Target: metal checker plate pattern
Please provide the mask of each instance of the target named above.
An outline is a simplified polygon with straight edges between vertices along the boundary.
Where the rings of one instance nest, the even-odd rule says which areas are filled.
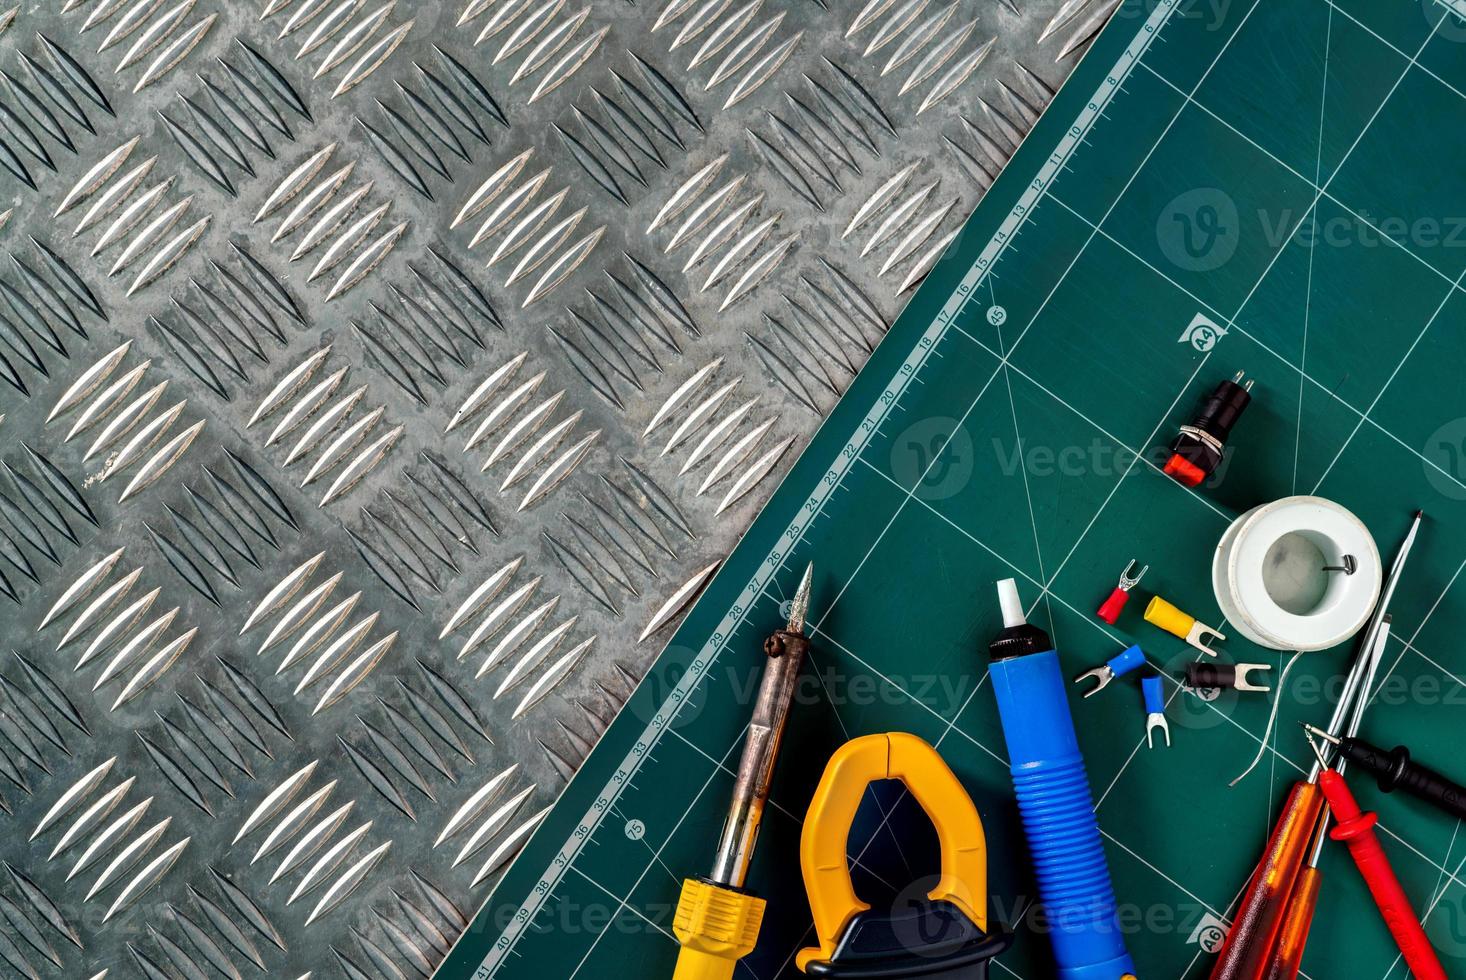
[[[1395,629],[1365,734],[1447,763],[1465,690],[1452,655],[1466,561],[1466,482],[1458,461],[1464,404],[1448,376],[1463,355],[1463,256],[1441,239],[1400,229],[1450,226],[1464,187],[1440,185],[1424,152],[1459,150],[1461,37],[1461,10],[1449,5],[1325,3],[1240,3],[1211,23],[1190,3],[1133,4],[1112,22],[739,546],[444,966],[442,977],[669,975],[677,950],[669,925],[681,879],[705,868],[733,779],[761,637],[776,625],[805,563],[816,562],[810,695],[796,705],[749,887],[771,901],[757,950],[738,967],[754,977],[797,977],[793,955],[811,939],[797,863],[801,816],[828,754],[850,736],[909,730],[938,745],[977,801],[987,827],[992,914],[1018,926],[1018,944],[995,963],[994,976],[1051,977],[1054,969],[1034,909],[995,705],[985,688],[984,643],[1001,626],[991,581],[1013,576],[1074,676],[1137,641],[1165,675],[1174,748],[1147,748],[1139,692],[1128,678],[1091,700],[1072,699],[1132,949],[1144,977],[1204,977],[1287,786],[1312,759],[1296,725],[1328,714],[1327,686],[1350,646],[1302,657],[1288,677],[1274,735],[1264,742],[1272,701],[1234,693],[1207,701],[1174,682],[1195,652],[1141,622],[1139,596],[1114,628],[1092,615],[1130,557],[1152,564],[1143,585],[1224,630],[1210,588],[1211,545],[1240,512],[1290,493],[1321,493],[1356,511],[1388,554],[1419,505],[1429,516],[1393,610]],[[1384,843],[1450,973],[1465,959],[1461,841],[1451,820],[1357,780],[1362,805],[1379,811]],[[1403,976],[1394,946],[1346,855],[1334,848],[1303,975],[1318,978]],[[1222,474],[1197,491],[1162,476],[1156,454],[1202,394],[1241,369],[1259,382]],[[905,795],[876,789],[849,842],[854,874],[867,901],[900,893],[915,869],[919,820]],[[1227,659],[1282,667],[1286,658],[1234,636],[1222,645]],[[1259,752],[1263,763],[1233,789],[1226,784]],[[1339,80],[1371,78],[1368,95]]]
[[[430,974],[626,699],[651,659],[1059,87],[1116,4],[877,0],[858,8],[812,1],[333,0],[13,0],[0,6],[0,821],[11,830],[0,850],[0,975],[46,977],[410,977]]]

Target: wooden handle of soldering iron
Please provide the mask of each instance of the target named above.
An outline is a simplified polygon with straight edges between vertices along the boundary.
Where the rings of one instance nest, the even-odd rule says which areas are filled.
[[[1346,844],[1404,960],[1416,980],[1447,980],[1447,976],[1429,940],[1374,831],[1376,814],[1362,812],[1340,773],[1327,769],[1320,776],[1320,784],[1338,823],[1329,836]]]
[[[1264,980],[1282,932],[1292,895],[1307,854],[1323,803],[1323,796],[1317,784],[1308,781],[1295,784],[1246,892],[1241,906],[1211,975],[1211,980]]]

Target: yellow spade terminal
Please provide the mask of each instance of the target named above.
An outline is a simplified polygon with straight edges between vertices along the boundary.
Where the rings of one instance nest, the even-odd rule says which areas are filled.
[[[801,836],[801,864],[818,945],[798,952],[795,965],[814,976],[845,976],[844,962],[859,976],[901,976],[904,961],[923,966],[919,976],[949,976],[939,967],[949,964],[955,977],[985,977],[987,960],[1009,946],[1012,936],[1002,927],[988,935],[985,834],[977,809],[958,779],[933,747],[913,734],[891,733],[860,737],[842,746],[830,760],[811,803]],[[957,928],[958,942],[949,927],[941,949],[911,949],[910,936],[933,934],[924,928],[902,930],[890,917],[874,923],[865,914],[872,910],[855,892],[847,859],[850,829],[869,783],[890,779],[901,780],[933,824],[941,850],[941,875],[927,897],[930,904],[917,911],[922,923]],[[881,945],[889,935],[905,936],[902,943]],[[888,972],[867,972],[877,965]]]
[[[1174,635],[1181,638],[1207,656],[1216,656],[1216,651],[1209,645],[1210,641],[1226,641],[1226,636],[1206,625],[1161,597],[1157,595],[1149,601],[1144,614],[1145,620]]]

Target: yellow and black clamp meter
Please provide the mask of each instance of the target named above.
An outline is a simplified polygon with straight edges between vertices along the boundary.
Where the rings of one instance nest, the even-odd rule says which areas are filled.
[[[811,977],[946,980],[985,980],[988,961],[1009,947],[1013,935],[1000,924],[989,931],[986,894],[987,860],[984,831],[978,812],[959,780],[932,746],[910,733],[891,733],[859,737],[840,748],[830,760],[811,803],[801,838],[801,864],[819,945],[800,951],[795,964]],[[889,912],[876,912],[854,892],[847,856],[849,832],[868,784],[885,779],[900,779],[931,820],[941,847],[941,876],[923,899]]]

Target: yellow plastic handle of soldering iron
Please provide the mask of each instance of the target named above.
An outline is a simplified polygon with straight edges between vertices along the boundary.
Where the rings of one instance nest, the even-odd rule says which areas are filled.
[[[795,964],[804,971],[811,962],[831,960],[840,937],[856,915],[871,908],[855,894],[847,858],[848,834],[869,782],[899,778],[926,813],[935,828],[941,850],[941,878],[927,897],[952,903],[980,929],[986,931],[987,917],[985,834],[976,807],[958,779],[933,747],[916,736],[902,732],[858,737],[840,748],[829,762],[809,808],[801,837],[801,865],[819,946],[801,950]]]
[[[1197,620],[1159,596],[1154,596],[1149,602],[1144,614],[1145,620],[1174,635],[1186,639]]]
[[[751,894],[688,878],[684,883],[672,930],[682,946],[673,976],[674,980],[731,980],[739,959],[751,952],[756,942],[767,902]]]

